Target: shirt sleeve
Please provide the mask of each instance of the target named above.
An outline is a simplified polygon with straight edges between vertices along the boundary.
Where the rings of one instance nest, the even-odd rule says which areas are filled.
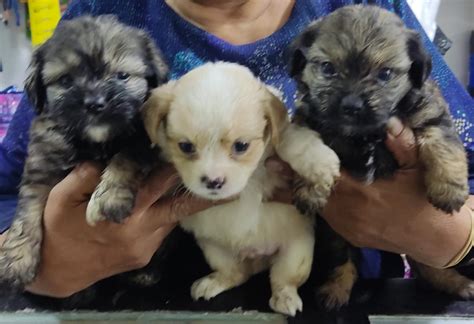
[[[10,124],[6,135],[0,146],[0,233],[9,227],[15,211],[18,191],[24,164],[26,156],[26,152],[28,143],[28,133],[31,122],[35,115],[26,97],[23,97],[16,111]]]
[[[83,0],[73,0],[68,6],[62,17],[62,19],[69,20],[80,16],[86,14],[90,14],[92,11],[92,6],[91,2],[95,2],[97,1]]]

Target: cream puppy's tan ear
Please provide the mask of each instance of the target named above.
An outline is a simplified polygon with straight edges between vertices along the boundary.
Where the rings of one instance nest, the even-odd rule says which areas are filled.
[[[171,81],[152,91],[150,97],[145,103],[142,110],[142,117],[144,122],[144,126],[150,138],[152,143],[158,143],[158,138],[159,128],[161,124],[164,120],[169,111],[172,102],[174,98],[174,88],[176,81]]]
[[[266,86],[264,90],[264,113],[265,117],[268,121],[267,127],[267,131],[271,137],[272,144],[275,146],[279,143],[281,133],[289,123],[289,119],[288,114],[286,107],[281,99],[281,95],[278,90],[270,86]]]

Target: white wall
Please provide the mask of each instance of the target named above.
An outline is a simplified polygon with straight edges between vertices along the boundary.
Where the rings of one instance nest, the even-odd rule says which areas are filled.
[[[469,45],[471,32],[474,31],[474,0],[441,0],[441,2],[437,17],[438,25],[451,40],[453,44],[451,48],[446,54],[445,59],[452,70],[456,75],[463,85],[467,85],[468,80],[469,58]]]

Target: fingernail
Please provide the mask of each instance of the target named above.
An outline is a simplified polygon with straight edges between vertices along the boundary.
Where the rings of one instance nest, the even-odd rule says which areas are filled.
[[[267,169],[276,173],[283,171],[283,166],[277,161],[270,159],[271,160],[267,160],[266,165]]]
[[[395,117],[391,117],[393,118],[390,118],[387,124],[387,130],[392,136],[396,137],[400,136],[403,131],[405,127],[399,119]]]

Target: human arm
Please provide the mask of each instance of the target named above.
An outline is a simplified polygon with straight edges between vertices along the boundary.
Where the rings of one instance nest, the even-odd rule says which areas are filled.
[[[423,172],[417,163],[417,152],[414,136],[411,130],[402,126],[399,122],[391,124],[390,130],[393,134],[388,136],[387,144],[402,167],[392,178],[378,180],[368,186],[350,177],[347,173],[343,172],[330,198],[322,215],[334,230],[355,246],[371,248],[409,255],[417,261],[437,267],[444,267],[462,248],[468,239],[471,227],[471,217],[468,207],[474,208],[474,197],[470,196],[464,207],[458,212],[451,215],[446,214],[436,209],[428,202],[423,182]],[[267,161],[267,167],[290,178],[292,176],[290,166],[274,158]]]
[[[85,221],[85,210],[87,206],[87,198],[92,192],[100,179],[101,169],[90,163],[84,163],[73,171],[52,190],[44,214],[44,240],[42,250],[42,261],[37,278],[27,289],[34,293],[56,297],[66,297],[85,288],[102,279],[119,273],[145,266],[164,239],[176,225],[179,218],[210,207],[214,203],[194,198],[164,196],[176,183],[178,179],[174,170],[169,166],[152,173],[138,194],[136,206],[132,214],[123,225],[104,221],[95,227],[90,227]]]

